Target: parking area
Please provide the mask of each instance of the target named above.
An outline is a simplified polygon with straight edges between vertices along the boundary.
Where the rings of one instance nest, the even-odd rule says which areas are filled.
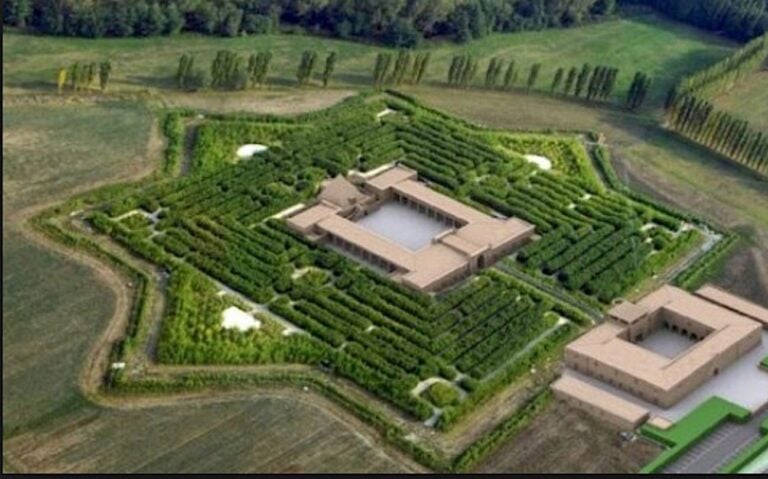
[[[755,416],[746,424],[739,424],[728,422],[722,425],[683,454],[679,459],[664,470],[665,473],[682,473],[687,474],[716,472],[735,458],[741,451],[760,438],[759,426],[768,416],[768,410]]]

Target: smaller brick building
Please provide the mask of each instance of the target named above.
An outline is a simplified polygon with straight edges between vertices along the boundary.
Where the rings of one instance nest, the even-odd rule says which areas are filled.
[[[609,311],[605,322],[581,336],[568,345],[565,352],[565,363],[569,368],[630,393],[636,397],[664,408],[671,407],[729,365],[759,345],[762,339],[762,327],[768,327],[768,310],[708,285],[693,294],[678,288],[666,285],[635,303],[623,302]],[[600,410],[600,414],[632,427],[641,416],[634,411],[628,414],[627,406],[617,399],[598,398],[591,402],[582,381],[569,376],[564,376],[553,384],[553,389],[558,396],[583,409]],[[645,347],[642,341],[664,329],[670,334],[684,336],[690,345],[672,356],[666,356]]]

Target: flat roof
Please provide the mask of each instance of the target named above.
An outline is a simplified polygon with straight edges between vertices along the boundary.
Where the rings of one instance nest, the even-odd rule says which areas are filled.
[[[706,285],[697,290],[695,294],[728,309],[745,315],[761,323],[764,327],[768,327],[768,309],[729,293],[712,285]]]
[[[683,316],[712,329],[711,333],[681,354],[671,359],[658,354],[623,339],[619,336],[626,330],[626,326],[609,321],[600,325],[578,338],[568,345],[567,349],[581,354],[665,390],[670,389],[700,368],[706,366],[710,361],[734,344],[761,328],[760,324],[743,315],[730,310],[678,288],[667,285],[650,294],[637,303],[641,310],[652,312],[667,310]]]
[[[337,176],[334,178],[323,182],[323,186],[321,191],[318,196],[319,199],[336,205],[342,208],[352,205],[368,197],[358,190],[349,180],[342,176]]]
[[[479,245],[495,248],[512,239],[528,233],[532,233],[535,228],[535,226],[517,218],[501,219],[494,218],[484,215],[483,219],[472,222],[460,228],[456,231],[456,235],[468,242]]]
[[[287,220],[289,223],[303,230],[304,230],[328,217],[336,215],[339,210],[339,208],[331,204],[321,202],[307,208],[292,216]]]
[[[551,385],[552,390],[565,394],[585,403],[587,403],[635,426],[646,420],[649,415],[649,410],[573,376],[567,375],[563,375]]]
[[[413,269],[415,264],[412,252],[394,242],[375,233],[349,220],[337,215],[332,215],[317,223],[318,228],[332,234],[377,256],[408,272]]]
[[[400,182],[411,179],[415,179],[417,176],[417,172],[402,166],[395,166],[367,179],[366,183],[374,187],[379,190],[385,190]]]
[[[428,187],[424,184],[412,179],[406,179],[392,185],[391,188],[398,193],[418,202],[420,202],[444,214],[452,217],[464,223],[477,222],[485,220],[490,217],[479,211],[447,196],[437,192]]]

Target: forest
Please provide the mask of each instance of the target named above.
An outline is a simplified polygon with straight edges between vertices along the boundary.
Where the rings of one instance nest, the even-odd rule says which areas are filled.
[[[613,13],[616,0],[359,0],[352,2],[341,0],[287,0],[279,2],[264,0],[160,0],[156,1],[88,0],[6,0],[3,5],[3,24],[33,29],[46,34],[97,38],[101,37],[150,36],[175,34],[182,31],[225,36],[271,33],[279,28],[325,34],[341,38],[358,38],[394,46],[413,47],[423,39],[437,36],[451,38],[461,42],[484,36],[492,32],[506,32],[557,27],[570,27],[596,20]]]
[[[94,38],[136,36],[142,37],[174,34],[182,31],[225,36],[272,33],[281,28],[296,29],[343,38],[357,38],[393,46],[414,47],[425,38],[442,37],[463,42],[492,33],[576,26],[612,15],[617,11],[617,0],[361,0],[352,2],[341,0],[287,0],[279,2],[264,0],[140,0],[128,2],[120,0],[7,0],[3,2],[3,24],[32,29],[40,33]],[[619,0],[619,5],[651,7],[680,21],[713,31],[721,31],[738,41],[747,41],[768,31],[768,0]]]
[[[731,38],[741,41],[747,41],[768,32],[768,0],[619,0],[619,4],[649,6],[679,21],[705,29],[717,32],[722,32]]]

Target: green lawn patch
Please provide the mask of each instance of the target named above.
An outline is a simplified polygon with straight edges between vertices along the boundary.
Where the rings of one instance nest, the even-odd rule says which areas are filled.
[[[443,407],[457,404],[459,400],[459,394],[455,387],[442,382],[437,382],[428,387],[424,394],[426,399],[436,406],[439,407]]]
[[[704,402],[673,425],[665,430],[646,424],[640,428],[640,434],[670,447],[640,471],[644,473],[657,473],[677,459],[691,447],[709,434],[725,421],[745,422],[750,417],[750,412],[744,408],[719,397],[714,396]]]

